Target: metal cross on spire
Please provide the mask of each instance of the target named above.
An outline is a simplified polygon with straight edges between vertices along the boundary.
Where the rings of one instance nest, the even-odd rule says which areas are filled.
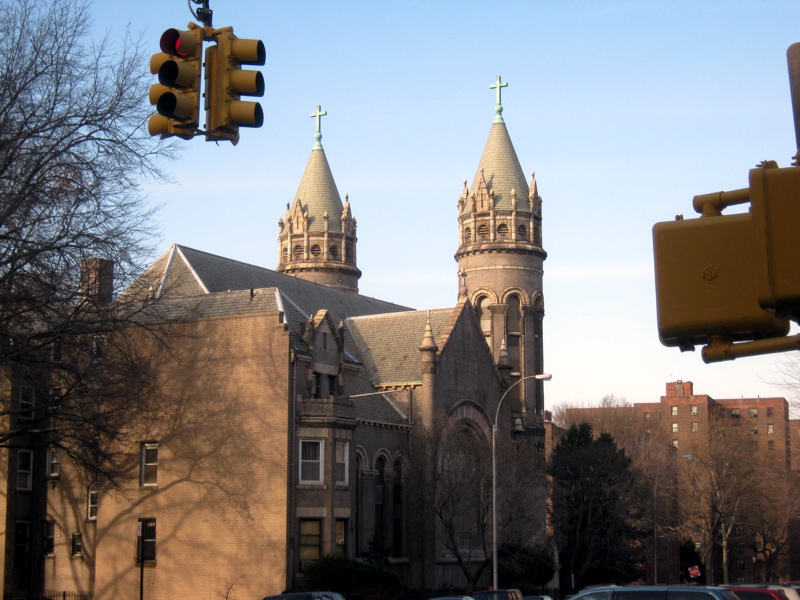
[[[501,102],[501,89],[508,86],[508,82],[501,82],[501,76],[497,76],[495,84],[490,85],[490,89],[496,89],[496,104],[495,108],[496,116],[494,122],[497,123],[503,123],[502,115],[503,109]]]
[[[321,105],[316,105],[316,111],[309,116],[316,119],[316,127],[315,138],[316,142],[313,149],[322,149],[321,142],[320,142],[322,137],[321,130],[321,117],[327,115],[327,111],[321,111]]]

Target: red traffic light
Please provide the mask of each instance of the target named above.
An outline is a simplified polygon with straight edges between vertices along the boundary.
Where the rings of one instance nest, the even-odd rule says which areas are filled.
[[[160,47],[163,53],[183,58],[192,56],[197,50],[198,46],[196,37],[192,35],[187,31],[182,31],[172,28],[170,28],[163,33],[160,40]]]

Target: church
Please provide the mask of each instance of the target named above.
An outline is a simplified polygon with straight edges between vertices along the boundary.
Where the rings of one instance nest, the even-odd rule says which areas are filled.
[[[170,349],[144,347],[158,379],[157,416],[132,424],[119,445],[130,455],[130,470],[122,489],[104,489],[81,476],[64,460],[53,470],[52,454],[20,458],[21,449],[8,452],[8,482],[2,508],[4,516],[4,592],[8,595],[31,589],[78,592],[97,599],[212,597],[258,598],[300,586],[305,568],[324,555],[338,553],[358,558],[379,557],[412,589],[466,588],[462,562],[484,564],[491,549],[474,530],[491,531],[490,515],[479,523],[459,516],[449,525],[465,534],[459,540],[447,535],[448,525],[425,498],[448,465],[425,456],[426,436],[438,422],[470,432],[488,449],[495,425],[498,440],[516,442],[517,462],[542,470],[544,436],[543,382],[532,376],[543,373],[543,291],[542,203],[535,177],[525,177],[502,115],[501,82],[497,77],[494,120],[470,187],[466,181],[457,199],[454,308],[421,311],[358,294],[357,202],[340,196],[321,141],[320,117],[325,114],[317,106],[315,142],[299,185],[277,224],[278,266],[272,270],[174,244],[142,276],[128,293],[146,293],[159,299],[161,320],[174,332]],[[518,536],[546,536],[543,493],[522,525],[498,526],[499,544]],[[491,585],[491,564],[478,576],[478,588]],[[30,464],[43,466],[24,477],[18,469]],[[113,277],[109,268],[98,270],[96,278]],[[509,505],[507,499],[497,509],[502,516]],[[497,485],[506,485],[503,467]]]

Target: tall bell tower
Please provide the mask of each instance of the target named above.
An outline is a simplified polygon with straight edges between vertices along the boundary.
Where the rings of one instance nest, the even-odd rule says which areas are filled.
[[[542,246],[542,200],[539,194],[535,176],[527,183],[502,115],[501,91],[507,84],[498,76],[491,88],[496,90],[495,117],[471,187],[465,181],[462,193],[458,200],[458,250],[455,255],[459,270],[459,299],[468,298],[476,310],[485,338],[497,362],[502,350],[507,350],[512,367],[511,383],[543,372],[543,330],[544,302],[542,290],[543,262],[547,256]],[[528,379],[516,385],[512,391],[518,402],[517,409],[527,426],[536,426],[542,422],[544,410],[543,381]]]
[[[279,220],[279,264],[276,270],[303,279],[356,292],[361,273],[356,264],[356,220],[352,216],[348,197],[342,202],[321,143],[321,117],[328,114],[318,106],[310,116],[316,119],[315,143],[293,202],[287,205],[285,217]]]

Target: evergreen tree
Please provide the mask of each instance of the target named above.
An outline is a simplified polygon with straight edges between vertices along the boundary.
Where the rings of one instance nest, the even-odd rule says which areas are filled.
[[[639,505],[636,481],[630,466],[630,460],[606,432],[595,439],[591,426],[586,422],[570,428],[554,449],[548,469],[552,482],[551,520],[559,548],[564,587],[576,589],[592,583],[618,583],[629,582],[640,577],[644,553],[639,526]]]

